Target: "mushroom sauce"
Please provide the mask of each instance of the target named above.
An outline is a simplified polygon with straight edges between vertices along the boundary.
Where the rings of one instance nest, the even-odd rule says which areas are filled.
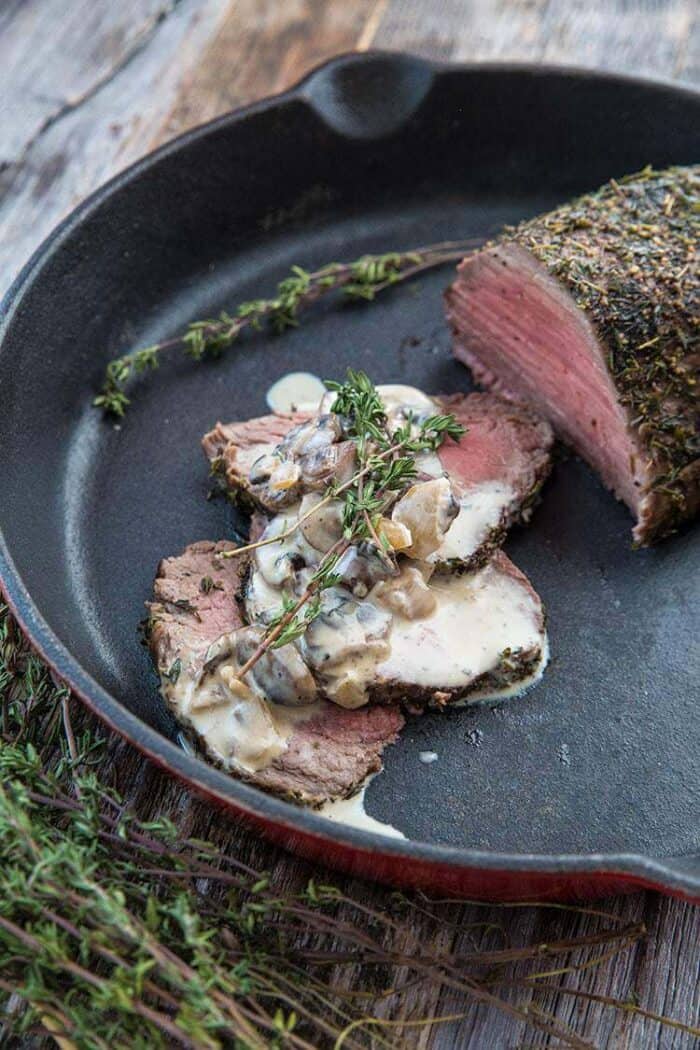
[[[493,699],[525,690],[542,672],[546,659],[546,641],[536,594],[492,561],[477,572],[463,574],[445,569],[465,564],[499,522],[503,508],[513,493],[495,481],[462,490],[444,473],[437,453],[416,456],[417,479],[396,503],[383,531],[395,553],[394,565],[370,542],[348,547],[336,565],[337,583],[321,592],[320,613],[296,641],[266,652],[241,682],[235,674],[257,648],[273,616],[278,615],[285,597],[301,596],[324,556],[342,536],[342,505],[338,499],[320,505],[330,480],[349,479],[355,470],[354,444],[346,438],[340,418],[329,412],[335,395],[326,393],[317,414],[293,429],[283,440],[246,465],[255,494],[270,515],[262,539],[284,538],[257,548],[251,557],[242,601],[248,625],[221,637],[205,652],[185,657],[176,683],[163,677],[163,692],[181,721],[193,729],[219,763],[244,773],[264,768],[284,751],[298,721],[313,717],[326,700],[347,708],[360,707],[387,688],[395,699],[419,694],[454,699],[491,674],[495,684],[474,697]],[[411,386],[378,386],[392,428],[441,412],[438,403]],[[501,675],[505,654],[529,654],[529,670],[516,680]]]

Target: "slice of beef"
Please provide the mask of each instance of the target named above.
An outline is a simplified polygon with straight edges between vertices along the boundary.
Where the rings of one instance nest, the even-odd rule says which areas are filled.
[[[698,391],[700,292],[697,264],[697,213],[700,206],[700,166],[656,172],[647,170],[510,230],[459,265],[457,278],[446,294],[447,316],[453,331],[453,353],[471,368],[478,382],[508,397],[528,403],[552,422],[557,433],[598,471],[604,483],[629,506],[637,521],[633,534],[637,544],[647,545],[672,532],[700,510],[700,421]]]
[[[466,428],[466,433],[459,442],[445,441],[438,451],[441,466],[448,474],[460,504],[460,512],[450,528],[440,549],[429,559],[441,568],[461,568],[469,571],[484,564],[494,549],[502,543],[509,528],[515,523],[528,521],[542,486],[550,471],[553,433],[549,423],[530,410],[489,393],[441,395],[437,400],[444,411],[453,414]]]
[[[170,685],[182,675],[195,675],[200,672],[210,645],[220,637],[242,625],[237,597],[245,567],[242,559],[219,560],[214,555],[235,545],[227,542],[204,542],[190,544],[180,556],[165,559],[159,564],[152,601],[148,603],[150,646],[158,672]],[[397,706],[373,707],[350,711],[321,700],[311,718],[296,725],[284,751],[265,768],[241,775],[261,788],[312,805],[352,794],[368,776],[381,768],[381,756],[384,748],[395,740],[404,720]]]
[[[418,707],[439,706],[512,692],[513,696],[539,679],[549,656],[543,605],[527,577],[500,551],[496,551],[490,561],[478,571],[467,575],[456,573],[431,578],[430,589],[437,598],[436,611],[422,619],[394,621],[389,638],[391,653],[377,668],[375,682],[370,690],[370,698],[384,702],[399,699]]]
[[[275,413],[245,421],[226,424],[217,422],[214,428],[203,436],[202,445],[205,454],[210,463],[212,472],[221,479],[229,495],[248,507],[256,506],[257,502],[251,490],[248,475],[253,464],[262,457],[272,452],[294,427],[307,420],[310,415],[300,412],[288,413]]]
[[[433,472],[446,471],[454,485],[456,495],[464,509],[448,533],[445,544],[429,559],[441,570],[457,568],[470,570],[484,563],[490,554],[503,540],[507,530],[515,521],[526,520],[550,469],[553,434],[549,424],[529,410],[490,393],[439,395],[434,398],[438,410],[453,413],[468,429],[461,442],[446,441],[426,467]],[[266,454],[296,426],[311,417],[294,414],[265,416],[245,423],[219,424],[203,438],[204,450],[215,470],[219,470],[229,491],[250,499],[254,496],[243,472],[260,456]]]

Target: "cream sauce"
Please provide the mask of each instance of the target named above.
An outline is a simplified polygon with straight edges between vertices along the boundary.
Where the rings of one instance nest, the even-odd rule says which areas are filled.
[[[325,603],[335,599],[348,611],[336,625],[330,608],[295,645],[294,658],[313,668],[326,696],[348,709],[366,704],[368,685],[384,682],[431,691],[468,688],[475,679],[500,667],[504,650],[538,650],[541,658],[531,676],[510,686],[471,693],[459,705],[519,696],[539,680],[549,659],[546,634],[539,629],[539,601],[518,581],[491,564],[467,576],[431,576],[435,563],[452,559],[467,560],[499,523],[514,494],[510,488],[498,482],[485,482],[459,493],[459,510],[454,520],[440,529],[439,546],[424,561],[401,560],[405,578],[381,580],[364,601],[353,598],[349,590],[337,586],[324,594]],[[266,768],[284,752],[299,723],[317,716],[326,700],[313,699],[314,682],[303,696],[312,702],[292,707],[270,701],[252,674],[249,685],[238,680],[235,656],[226,656],[203,674],[204,653],[186,650],[177,654],[181,671],[174,682],[165,674],[161,676],[162,692],[180,722],[200,738],[210,755],[224,767],[245,774]],[[246,591],[248,622],[265,622],[280,609],[284,594],[299,593],[340,530],[338,507],[330,503],[304,529],[255,551]],[[271,410],[282,413],[302,406],[312,414],[326,388],[312,373],[291,373],[280,378],[267,393]],[[411,413],[418,419],[439,410],[434,400],[415,388],[393,384],[377,387],[386,407],[390,427],[402,425]],[[364,806],[367,783],[353,798],[325,803],[319,812],[328,819],[390,837],[405,839],[403,832],[368,815]],[[286,531],[320,496],[307,494],[303,501],[273,518],[264,534],[267,539]],[[415,457],[420,480],[448,478],[436,452]],[[240,451],[236,467],[245,475],[260,457],[277,451],[274,444],[261,444]],[[435,751],[420,752],[419,760],[427,765],[437,760]],[[319,411],[328,411],[335,396],[326,392]],[[320,431],[311,440],[323,441]]]
[[[495,481],[477,484],[459,496],[459,512],[449,528],[441,544],[426,560],[431,564],[452,559],[467,561],[488,538],[490,533],[500,525],[504,512],[512,502],[514,493],[511,487]]]
[[[548,634],[544,631],[542,638],[540,660],[530,675],[511,685],[503,687],[499,690],[488,689],[474,691],[462,700],[452,704],[453,708],[479,704],[489,705],[507,699],[513,699],[521,697],[531,689],[540,681],[549,662],[550,651]]]
[[[451,559],[467,560],[501,520],[503,511],[513,498],[512,490],[499,482],[485,482],[459,493],[459,511],[424,564],[410,559],[400,563],[426,579],[431,602],[388,600],[382,603],[379,595],[394,588],[393,580],[383,581],[362,601],[340,586],[324,593],[323,603],[335,601],[339,616],[330,607],[295,646],[321,682],[324,694],[341,706],[356,707],[366,703],[368,685],[384,682],[427,690],[466,689],[478,678],[501,667],[503,650],[536,650],[543,654],[539,666],[528,680],[500,690],[469,695],[464,703],[518,695],[540,678],[547,660],[546,638],[539,628],[540,609],[538,601],[521,582],[491,564],[467,576],[430,576],[434,563]],[[269,701],[254,683],[252,690],[236,678],[232,657],[201,677],[202,653],[183,655],[181,673],[175,684],[163,677],[163,691],[179,719],[202,738],[211,754],[225,766],[248,773],[265,767],[283,752],[297,723],[318,713],[320,701],[293,708]],[[255,550],[246,591],[248,622],[264,622],[280,610],[284,594],[299,593],[323,554],[297,529],[291,536]],[[417,389],[395,384],[377,387],[392,425],[400,426],[411,412],[417,417],[436,412],[437,403]],[[284,411],[319,396],[320,380],[308,373],[291,373],[272,387],[267,398],[273,410]],[[385,834],[402,834],[366,815],[363,805],[364,791],[350,799],[329,804],[320,811],[330,818]],[[264,535],[268,539],[288,530],[302,514],[298,503],[273,518]],[[309,534],[322,548],[334,533],[331,506]],[[446,477],[437,454],[429,453],[417,459],[420,473],[434,479]],[[335,395],[326,394],[320,407],[328,411]],[[275,449],[272,445],[256,447],[254,457]],[[304,509],[318,496],[305,496]]]
[[[266,395],[267,404],[273,412],[284,413],[306,408],[311,404],[313,411],[327,392],[325,385],[319,377],[309,372],[291,372],[282,376],[274,383],[269,388]]]
[[[289,707],[274,703],[253,692],[235,678],[235,669],[226,661],[211,674],[202,679],[200,675],[201,656],[184,654],[180,657],[181,669],[176,683],[161,675],[161,691],[179,721],[199,737],[212,757],[226,768],[249,773],[265,768],[286,750],[287,743],[298,723],[310,719],[320,711],[321,701],[298,707]]]
[[[539,605],[523,584],[490,564],[477,573],[463,576],[432,577],[431,587],[438,601],[434,614],[424,619],[408,620],[395,616],[389,638],[392,654],[376,667],[378,680],[412,683],[423,688],[450,689],[465,687],[481,675],[498,668],[504,650],[541,649],[543,636],[538,627]]]
[[[347,799],[333,800],[324,804],[318,811],[320,815],[332,821],[358,828],[389,837],[406,840],[406,835],[392,825],[378,820],[370,816],[365,809],[365,797],[367,788],[372,778],[370,778],[358,793]]]

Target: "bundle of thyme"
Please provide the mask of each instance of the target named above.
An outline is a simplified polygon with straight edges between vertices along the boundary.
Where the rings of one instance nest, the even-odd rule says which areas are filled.
[[[288,276],[279,283],[273,297],[242,302],[232,313],[222,312],[219,317],[191,322],[180,336],[123,355],[109,362],[101,390],[92,403],[111,416],[122,418],[131,400],[126,393],[127,383],[133,376],[157,368],[164,353],[181,350],[194,361],[219,357],[247,330],[258,330],[265,324],[278,333],[298,325],[300,313],[320,299],[334,292],[341,292],[346,299],[370,301],[389,288],[412,279],[424,272],[460,259],[480,242],[473,240],[444,242],[407,251],[368,255],[347,263],[331,262],[312,272],[295,265]]]
[[[417,476],[416,455],[437,450],[446,438],[458,441],[467,432],[452,414],[435,414],[416,422],[410,415],[403,425],[391,431],[384,405],[375,386],[366,374],[349,368],[344,383],[329,381],[325,385],[336,394],[330,410],[342,418],[346,435],[355,445],[357,469],[345,483],[331,482],[321,500],[283,532],[275,536],[221,553],[222,559],[237,557],[272,543],[279,543],[297,531],[306,519],[333,500],[341,503],[343,535],[321,559],[319,566],[298,599],[285,594],[282,608],[271,620],[259,646],[236,673],[242,680],[269,649],[281,648],[303,636],[309,626],[322,612],[322,592],[340,583],[341,577],[336,571],[340,558],[353,545],[368,542],[395,570],[395,556],[382,528],[384,517]]]
[[[310,882],[298,893],[282,892],[276,879],[245,864],[210,840],[185,839],[168,819],[141,820],[119,793],[106,788],[96,769],[111,762],[85,713],[70,710],[70,698],[26,645],[5,607],[0,608],[0,1041],[27,1040],[35,1047],[43,1034],[65,1050],[177,1047],[245,1050],[398,1048],[406,1046],[411,1033],[456,1017],[413,1018],[398,1023],[365,1013],[366,993],[341,992],[342,972],[361,966],[361,985],[371,982],[388,1013],[404,1015],[424,984],[505,1010],[570,1047],[590,1047],[590,1043],[533,1006],[521,1007],[499,997],[499,988],[521,988],[524,995],[552,991],[553,976],[586,968],[632,946],[645,932],[642,927],[596,911],[607,927],[589,937],[514,948],[508,945],[458,952],[412,943],[411,924],[430,922],[438,934],[430,942],[450,944],[449,924],[439,903],[386,892],[385,908],[374,910],[364,900],[345,896],[337,887]],[[635,1004],[559,986],[555,992],[599,1002],[699,1036],[699,1029],[649,1012]],[[481,933],[493,939],[491,923]]]

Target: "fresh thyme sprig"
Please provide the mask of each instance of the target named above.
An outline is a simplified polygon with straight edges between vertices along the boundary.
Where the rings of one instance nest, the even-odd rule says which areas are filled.
[[[302,637],[308,627],[322,612],[322,592],[341,581],[336,569],[341,555],[352,545],[367,541],[375,545],[378,556],[394,568],[393,553],[382,531],[382,519],[417,476],[415,457],[419,453],[436,450],[447,437],[458,442],[467,430],[451,414],[436,414],[417,421],[410,414],[404,424],[392,431],[381,396],[365,372],[348,369],[344,383],[329,381],[325,385],[336,395],[330,410],[342,418],[345,433],[355,444],[358,469],[349,480],[341,484],[332,483],[319,503],[279,535],[221,553],[222,558],[234,557],[291,536],[310,515],[332,500],[341,501],[343,536],[323,557],[318,568],[298,599],[285,598],[282,607],[269,624],[260,645],[237,672],[237,677],[243,679],[268,650],[279,648]]]
[[[273,297],[242,302],[232,313],[222,312],[219,317],[191,322],[182,335],[120,356],[108,363],[102,387],[92,403],[114,417],[122,418],[130,402],[125,388],[132,377],[157,368],[164,353],[180,349],[194,361],[220,357],[246,329],[259,330],[265,323],[277,333],[298,325],[300,312],[330,293],[339,291],[348,299],[370,301],[383,291],[396,284],[409,280],[426,271],[458,260],[481,242],[472,240],[444,242],[408,251],[366,255],[349,263],[330,263],[314,271],[308,271],[299,266],[293,266],[289,275],[279,283]]]

